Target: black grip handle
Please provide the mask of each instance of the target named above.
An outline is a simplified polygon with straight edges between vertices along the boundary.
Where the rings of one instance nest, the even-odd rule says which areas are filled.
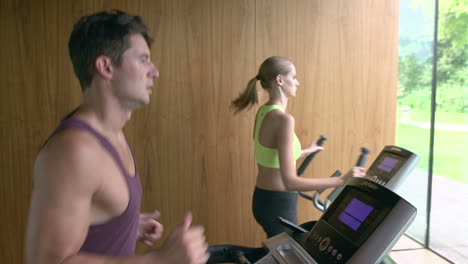
[[[316,144],[318,145],[316,146],[323,146],[324,142],[324,141],[328,139],[328,137],[324,135],[320,135],[320,137]]]
[[[367,148],[363,147],[362,149],[361,147],[361,153],[356,164],[357,167],[364,167],[367,161],[367,157],[370,152],[371,151]]]
[[[252,263],[248,260],[243,252],[239,250],[235,250],[237,251],[234,251],[234,254],[239,262],[239,263],[244,264],[250,264]]]
[[[299,176],[302,175],[305,170],[309,164],[313,159],[318,152],[320,152],[321,151],[316,151],[307,156],[300,166],[297,171],[297,175]],[[324,141],[328,139],[326,136],[322,135],[320,135],[320,137],[316,144],[318,145],[316,146],[323,146],[324,142]]]

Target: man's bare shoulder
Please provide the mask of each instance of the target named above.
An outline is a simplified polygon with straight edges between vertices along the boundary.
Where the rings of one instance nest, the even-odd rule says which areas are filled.
[[[74,255],[80,248],[85,238],[92,216],[93,197],[98,191],[101,185],[100,173],[95,171],[102,162],[100,158],[101,154],[99,143],[92,135],[83,130],[71,129],[60,132],[53,136],[42,149],[37,157],[34,169],[34,179],[28,227],[28,243],[30,258],[44,260],[39,263],[59,263],[50,259],[63,259],[67,256]]]
[[[99,161],[102,154],[102,148],[93,135],[86,131],[78,129],[68,129],[53,136],[42,149],[37,157],[34,169],[34,180],[38,185],[42,182],[49,184],[53,182],[58,184],[63,183],[86,185],[82,187],[94,188],[93,186],[99,184],[99,180],[94,177],[93,171],[99,166]]]

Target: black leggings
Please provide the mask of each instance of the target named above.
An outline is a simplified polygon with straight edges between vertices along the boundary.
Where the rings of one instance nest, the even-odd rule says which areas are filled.
[[[298,194],[297,192],[275,191],[261,189],[256,187],[253,195],[252,208],[253,214],[256,220],[262,227],[266,233],[268,238],[275,236],[281,233],[289,231],[290,229],[280,223],[277,217],[279,216],[296,224],[297,224],[297,210]]]

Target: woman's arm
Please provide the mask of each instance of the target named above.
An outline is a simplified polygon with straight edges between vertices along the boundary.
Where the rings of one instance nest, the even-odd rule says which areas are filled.
[[[360,167],[355,167],[347,173],[339,177],[323,178],[313,178],[315,179],[298,177],[296,171],[296,164],[294,159],[293,150],[295,120],[291,115],[287,114],[278,115],[278,132],[277,137],[281,176],[287,190],[292,191],[308,191],[336,187],[344,185],[351,176],[365,176],[365,169]],[[317,146],[314,147],[315,143],[310,147],[305,151],[310,153],[311,148],[321,148]]]

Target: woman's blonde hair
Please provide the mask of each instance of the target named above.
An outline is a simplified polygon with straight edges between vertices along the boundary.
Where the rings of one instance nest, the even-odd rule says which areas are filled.
[[[257,75],[248,82],[247,86],[243,92],[235,99],[231,103],[231,107],[234,111],[236,113],[248,107],[250,109],[254,104],[258,103],[258,95],[256,87],[257,80],[259,80],[263,88],[267,90],[272,87],[272,83],[278,75],[287,75],[291,70],[291,66],[292,62],[288,58],[277,56],[273,56],[268,58],[262,63],[260,67]]]

